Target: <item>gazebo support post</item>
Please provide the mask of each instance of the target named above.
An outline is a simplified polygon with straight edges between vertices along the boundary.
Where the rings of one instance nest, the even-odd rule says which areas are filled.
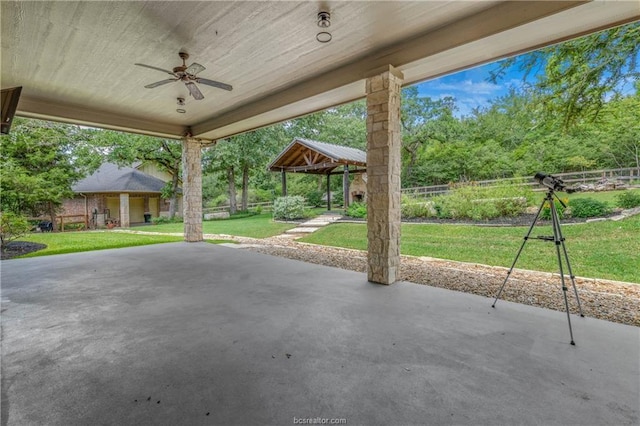
[[[331,198],[330,183],[330,179],[331,175],[329,172],[327,175],[326,187],[327,195],[327,210],[330,211],[331,209]]]
[[[400,263],[400,223],[401,219],[400,204],[401,133],[400,120],[400,102],[401,88],[404,77],[402,73],[393,66],[389,65],[370,75],[366,82],[367,123],[367,221],[368,253],[368,280],[375,283],[392,284],[398,279]]]
[[[201,156],[201,144],[199,140],[187,136],[182,139],[183,183],[183,204],[184,238],[186,242],[197,242],[203,240],[202,221],[202,179]]]
[[[350,192],[349,187],[349,169],[348,165],[344,165],[343,182],[343,206],[345,210],[349,207],[350,200],[349,197]]]
[[[281,171],[282,190],[282,197],[287,196],[287,185],[286,172],[283,168]]]

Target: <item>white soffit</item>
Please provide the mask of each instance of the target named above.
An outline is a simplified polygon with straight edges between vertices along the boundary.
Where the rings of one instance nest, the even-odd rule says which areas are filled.
[[[640,1],[605,0],[596,0],[510,29],[439,52],[405,64],[390,63],[402,71],[405,85],[421,82],[472,67],[530,51],[608,28],[635,21],[640,19]],[[365,94],[365,78],[276,108],[255,114],[248,118],[235,117],[230,124],[226,124],[224,119],[215,121],[222,124],[212,130],[207,130],[206,126],[194,128],[201,131],[201,137],[215,140],[256,128],[363,98]],[[428,43],[429,33],[413,42],[420,43]],[[446,35],[448,29],[441,29]],[[411,40],[405,44],[411,45]]]
[[[640,19],[640,1],[457,1],[329,2],[321,4],[307,1],[271,2],[245,1],[196,2],[162,1],[114,2],[52,1],[1,1],[2,12],[2,87],[23,86],[18,115],[180,139],[187,132],[206,141],[219,139],[362,98],[365,79],[391,64],[403,72],[407,85],[595,31]],[[187,63],[200,62],[208,68],[200,76],[233,84],[233,92],[206,87],[204,101],[187,98],[187,114],[176,114],[176,97],[185,96],[183,83],[173,83],[150,90],[143,85],[168,77],[159,72],[135,66],[136,61],[169,70],[180,63],[176,52],[183,47],[192,54]],[[315,14],[326,7],[331,11],[333,41],[324,45],[315,41]]]

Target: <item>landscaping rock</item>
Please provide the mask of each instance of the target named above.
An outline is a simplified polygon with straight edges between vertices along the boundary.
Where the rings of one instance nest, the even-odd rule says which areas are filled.
[[[226,219],[230,217],[230,213],[226,211],[223,212],[209,213],[204,214],[204,219],[206,220],[219,219]]]

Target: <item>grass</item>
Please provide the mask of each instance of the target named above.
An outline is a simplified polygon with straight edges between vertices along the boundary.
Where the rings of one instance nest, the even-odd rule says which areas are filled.
[[[47,248],[20,257],[22,258],[88,251],[118,248],[163,243],[170,242],[183,241],[183,237],[159,235],[143,235],[108,232],[69,232],[67,233],[34,233],[19,239],[21,241],[28,241],[47,245]]]
[[[206,221],[203,222],[203,233],[208,234],[224,234],[238,236],[257,238],[266,238],[284,233],[286,230],[294,228],[296,224],[282,223],[273,221],[271,213],[263,213],[263,214],[246,217]],[[167,223],[169,224],[153,225],[137,228],[136,230],[155,232],[171,233],[182,232],[184,228],[183,223]]]
[[[424,256],[490,265],[510,267],[529,227],[485,227],[464,225],[410,224],[402,225],[401,249],[403,255]],[[573,272],[577,276],[609,279],[640,283],[640,215],[617,222],[610,221],[561,226]],[[338,223],[326,227],[300,240],[309,243],[366,250],[367,246],[366,224]],[[553,272],[558,272],[556,252],[552,243],[538,240],[528,240],[517,264],[516,268]],[[552,235],[551,226],[535,226],[531,236]]]

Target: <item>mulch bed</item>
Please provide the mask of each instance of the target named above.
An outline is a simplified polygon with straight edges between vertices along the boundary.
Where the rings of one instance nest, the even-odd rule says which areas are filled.
[[[0,260],[9,259],[27,254],[44,249],[48,246],[44,244],[30,242],[20,241],[14,241],[6,245],[5,249],[0,252]]]

